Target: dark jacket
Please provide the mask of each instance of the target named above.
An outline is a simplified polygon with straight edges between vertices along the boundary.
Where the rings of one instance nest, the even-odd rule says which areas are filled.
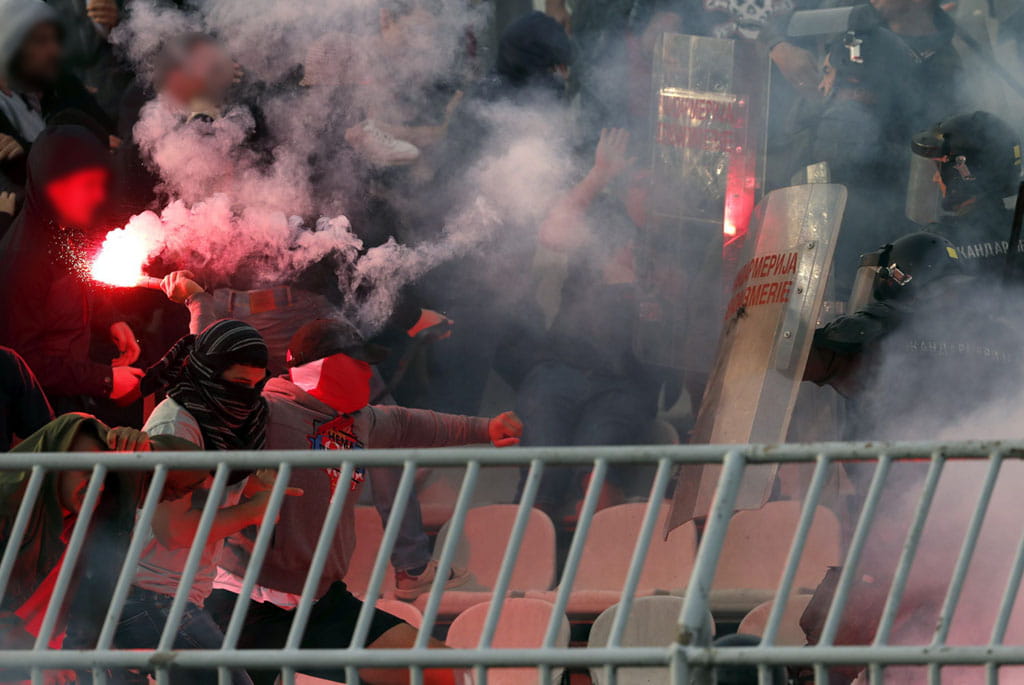
[[[0,346],[0,452],[5,452],[10,449],[13,437],[25,438],[38,430],[53,419],[53,411],[36,377],[21,357],[13,350]]]
[[[0,312],[0,343],[16,350],[25,358],[52,400],[62,396],[107,397],[112,389],[112,370],[110,364],[99,363],[90,359],[91,329],[96,322],[93,285],[87,275],[90,247],[97,242],[97,236],[76,229],[60,227],[43,191],[47,183],[74,170],[106,163],[106,151],[91,132],[80,127],[67,126],[50,129],[39,136],[30,154],[26,205],[0,244],[0,299],[5,303]]]
[[[917,300],[908,303],[876,302],[856,314],[841,317],[816,332],[804,380],[832,385],[849,399],[846,439],[865,440],[895,440],[930,439],[943,430],[963,425],[963,418],[971,412],[1020,388],[1019,334],[1004,322],[999,294],[985,280],[958,276],[930,286]],[[983,435],[965,435],[965,439],[988,437]]]

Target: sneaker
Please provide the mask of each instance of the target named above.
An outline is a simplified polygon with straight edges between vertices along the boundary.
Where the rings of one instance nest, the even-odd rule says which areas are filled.
[[[348,129],[345,133],[345,139],[363,158],[376,166],[383,167],[397,166],[410,164],[418,160],[420,152],[416,146],[406,141],[400,140],[380,129],[372,119],[368,119]]]
[[[415,600],[422,594],[430,591],[437,572],[437,561],[431,560],[426,566],[423,572],[418,575],[413,575],[406,571],[396,571],[395,582],[395,597],[401,600],[410,602]],[[445,584],[445,589],[451,589],[461,586],[468,580],[469,574],[468,570],[453,567],[450,571],[448,580]]]

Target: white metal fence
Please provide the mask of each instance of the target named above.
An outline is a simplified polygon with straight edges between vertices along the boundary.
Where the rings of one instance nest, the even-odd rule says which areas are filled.
[[[999,582],[989,582],[988,592],[994,599],[991,623],[972,630],[977,639],[952,643],[950,633],[987,517],[1003,515],[989,506],[998,483],[1014,479],[1024,445],[1003,443],[911,444],[839,444],[756,446],[659,446],[655,447],[416,450],[339,452],[6,454],[0,457],[0,469],[32,471],[0,565],[0,599],[6,588],[46,471],[92,468],[82,512],[92,511],[108,471],[149,470],[154,474],[95,649],[84,651],[47,649],[88,530],[89,515],[80,515],[69,538],[66,557],[33,650],[0,650],[0,667],[32,669],[34,682],[41,682],[41,668],[90,669],[102,681],[101,667],[151,669],[159,682],[167,682],[169,668],[220,668],[223,683],[229,667],[281,668],[283,683],[291,683],[303,667],[348,668],[348,683],[358,682],[357,667],[409,667],[413,683],[423,682],[424,667],[472,667],[478,682],[486,682],[486,667],[538,666],[542,683],[560,668],[603,669],[605,682],[615,683],[618,666],[657,666],[669,669],[671,683],[712,682],[715,665],[757,664],[766,683],[771,665],[809,665],[816,682],[825,683],[830,667],[859,663],[867,668],[860,677],[872,682],[1011,682],[1009,666],[1024,665],[1024,642],[1007,640],[1024,566],[1024,516],[1012,515],[1017,525],[999,526],[1013,550]],[[393,514],[387,523],[352,644],[363,644],[370,629],[371,609],[382,588],[391,549],[419,467],[466,467],[446,540],[438,555],[439,567],[416,646],[406,650],[365,649],[313,650],[298,647],[349,489],[337,488],[328,510],[286,647],[280,650],[236,649],[254,584],[267,551],[292,468],[340,467],[340,483],[347,483],[356,465],[392,465],[403,469]],[[777,641],[785,603],[773,604],[758,647],[714,648],[708,617],[715,575],[747,464],[807,464],[810,471],[800,514],[774,595],[785,599],[798,590],[794,582],[817,507],[837,466],[859,462],[872,467],[843,547],[845,557],[818,641],[814,646],[779,646]],[[553,599],[554,609],[541,648],[492,649],[502,603],[491,603],[477,649],[427,650],[427,641],[437,622],[443,589],[481,471],[488,466],[522,465],[530,469],[492,595],[505,598],[543,470],[558,463],[593,468]],[[663,532],[658,525],[660,510],[680,464],[720,464],[722,468],[712,509],[704,524],[676,632],[658,646],[623,646],[629,611],[618,611],[606,647],[558,647],[555,643],[609,466],[622,463],[657,466],[637,539],[622,541],[633,557],[620,596],[621,607],[634,604],[648,547]],[[170,650],[200,558],[231,469],[250,469],[274,467],[280,471],[221,650]],[[209,467],[216,463],[215,479],[158,649],[131,651],[112,649],[113,637],[146,537],[168,469]],[[860,579],[857,569],[877,518],[890,516],[886,500],[893,470],[906,463],[921,473],[905,491],[914,499],[900,537],[877,632],[863,644],[836,644],[844,611]],[[941,593],[931,592],[937,613],[924,621],[928,638],[901,644],[891,638],[930,513],[954,505],[965,512],[963,535],[951,534],[946,546],[952,566]],[[979,474],[977,489],[965,487],[955,503],[937,491],[951,463]],[[975,667],[949,678],[946,669],[955,666]]]

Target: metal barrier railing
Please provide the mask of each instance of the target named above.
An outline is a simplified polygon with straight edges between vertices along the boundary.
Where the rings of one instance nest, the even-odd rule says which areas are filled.
[[[949,634],[1003,465],[1024,455],[1024,443],[974,443],[832,444],[763,446],[670,446],[579,448],[317,451],[10,454],[0,456],[0,469],[31,471],[0,565],[0,600],[5,591],[47,471],[91,469],[92,474],[33,650],[0,650],[0,667],[30,669],[34,683],[42,683],[42,669],[62,668],[91,670],[98,683],[107,681],[103,668],[138,668],[154,672],[158,683],[169,683],[168,667],[219,669],[222,684],[232,667],[281,669],[282,683],[291,684],[304,667],[346,668],[348,683],[359,682],[357,669],[375,667],[410,668],[411,683],[424,683],[424,668],[445,667],[473,668],[477,682],[487,682],[487,667],[538,667],[540,682],[548,682],[557,668],[604,669],[605,682],[616,683],[618,668],[632,665],[670,668],[670,683],[712,682],[714,666],[755,665],[766,683],[771,665],[808,665],[816,682],[827,683],[830,667],[862,664],[869,682],[887,682],[886,668],[920,666],[928,683],[942,683],[943,666],[979,666],[983,682],[999,683],[1001,666],[1024,665],[1024,646],[1005,644],[1024,568],[1024,537],[1019,530],[1007,531],[1014,551],[986,641],[980,644],[952,644]],[[341,468],[340,483],[348,483],[357,464],[402,467],[397,495],[370,578],[352,644],[364,644],[418,467],[466,467],[415,647],[406,650],[298,648],[350,489],[343,486],[334,490],[285,647],[279,650],[237,649],[251,594],[271,543],[274,525],[293,468]],[[789,598],[823,491],[836,466],[859,462],[874,465],[870,480],[859,496],[843,563],[816,645],[802,647],[777,645],[786,603],[772,605],[759,646],[714,649],[708,617],[713,583],[745,468],[749,465],[801,463],[813,466],[789,550],[773,596]],[[654,465],[656,469],[619,602],[629,608],[636,598],[647,551],[658,529],[659,512],[672,485],[675,467],[686,464],[718,464],[722,467],[710,514],[706,518],[675,635],[666,635],[664,646],[623,646],[629,611],[618,611],[605,648],[556,647],[557,637],[610,464]],[[506,597],[544,469],[555,464],[588,467],[592,470],[553,600],[554,606],[541,648],[493,649],[502,607],[500,600],[491,603],[477,649],[427,650],[428,639],[437,624],[444,587],[483,467],[519,465],[529,469],[492,596]],[[279,471],[221,650],[171,650],[231,469],[275,468]],[[214,478],[159,645],[155,650],[114,650],[113,638],[169,469],[207,469],[215,466]],[[94,650],[56,650],[48,648],[86,536],[90,518],[108,471],[148,470],[153,474]],[[963,510],[969,515],[945,592],[933,597],[937,611],[929,640],[918,644],[896,644],[892,636],[943,473],[953,461],[985,470],[975,504]],[[879,516],[888,517],[892,469],[909,462],[919,472],[905,493],[915,500],[898,543],[885,600],[872,639],[858,644],[837,644],[845,611],[858,584],[859,566]]]

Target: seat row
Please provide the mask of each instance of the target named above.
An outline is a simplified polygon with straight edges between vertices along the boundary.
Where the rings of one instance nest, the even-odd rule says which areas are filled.
[[[760,510],[736,512],[731,520],[712,587],[711,608],[717,620],[739,620],[757,605],[772,599],[783,571],[802,508],[799,502],[771,502]],[[603,509],[595,513],[566,605],[566,613],[572,622],[590,622],[619,601],[647,505],[632,502]],[[519,506],[498,503],[469,509],[457,547],[455,565],[469,570],[470,580],[460,588],[446,590],[441,599],[438,619],[448,622],[472,607],[490,601]],[[699,542],[697,528],[691,521],[663,536],[669,505],[662,505],[637,588],[637,596],[684,595],[694,566]],[[554,603],[556,595],[556,540],[554,524],[543,512],[533,509],[511,577],[510,595]],[[830,509],[817,508],[795,578],[794,593],[808,593],[819,583],[828,567],[840,564],[840,526]],[[356,595],[365,593],[383,534],[379,516],[372,507],[357,507],[357,544],[346,581]],[[434,549],[437,556],[447,541],[450,524],[442,526]],[[391,598],[395,579],[389,566],[381,595]],[[422,611],[429,597],[419,597],[415,605]]]

